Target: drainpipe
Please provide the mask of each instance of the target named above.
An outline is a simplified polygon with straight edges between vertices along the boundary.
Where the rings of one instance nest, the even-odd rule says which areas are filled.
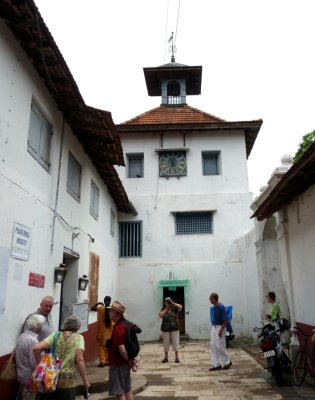
[[[65,124],[65,119],[63,114],[62,124],[61,141],[60,145],[59,162],[58,169],[57,184],[55,202],[53,219],[52,228],[51,247],[51,255],[53,252],[54,246],[54,242],[55,226],[57,214],[56,210],[57,208],[59,193],[60,176],[61,168],[61,164],[63,145],[64,136]]]

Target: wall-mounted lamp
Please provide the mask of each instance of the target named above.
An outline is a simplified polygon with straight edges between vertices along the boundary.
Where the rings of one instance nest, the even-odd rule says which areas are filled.
[[[84,291],[85,291],[89,282],[88,277],[87,279],[87,275],[83,275],[83,277],[80,277],[78,281],[78,289]]]
[[[55,268],[55,283],[63,283],[67,273],[67,270],[65,264],[62,263],[59,265],[60,266]]]

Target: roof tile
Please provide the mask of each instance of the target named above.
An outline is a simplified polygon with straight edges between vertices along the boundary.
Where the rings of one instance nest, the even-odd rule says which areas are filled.
[[[177,124],[187,123],[189,124],[225,122],[225,120],[212,115],[187,105],[181,106],[166,106],[162,105],[154,109],[148,111],[140,115],[121,124],[122,125],[134,125]]]

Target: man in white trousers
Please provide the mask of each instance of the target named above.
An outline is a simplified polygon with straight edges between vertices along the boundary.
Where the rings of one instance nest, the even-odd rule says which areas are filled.
[[[228,354],[226,350],[226,325],[228,322],[227,314],[224,305],[218,301],[219,297],[217,293],[210,293],[209,299],[213,307],[210,308],[210,317],[212,326],[211,333],[210,353],[213,367],[208,370],[212,371],[216,371],[221,369],[226,370],[231,367],[232,363]],[[223,363],[223,367],[221,366],[221,362]]]

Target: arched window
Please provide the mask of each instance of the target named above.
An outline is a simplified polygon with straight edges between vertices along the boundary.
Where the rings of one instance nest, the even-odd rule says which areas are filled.
[[[176,81],[172,81],[168,83],[167,88],[167,95],[170,96],[180,96],[180,84]]]

